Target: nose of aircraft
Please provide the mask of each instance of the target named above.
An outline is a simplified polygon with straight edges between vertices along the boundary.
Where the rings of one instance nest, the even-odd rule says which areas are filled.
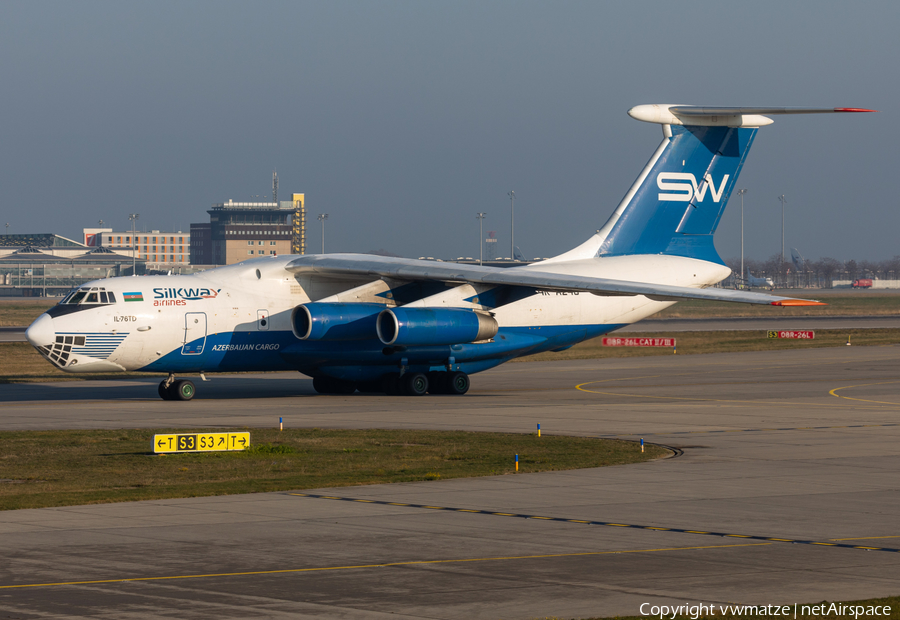
[[[53,324],[53,319],[46,313],[39,316],[26,330],[25,335],[29,343],[36,347],[47,346],[54,343],[56,335]]]

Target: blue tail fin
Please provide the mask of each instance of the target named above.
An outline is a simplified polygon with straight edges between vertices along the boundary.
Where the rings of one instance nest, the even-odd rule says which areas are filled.
[[[662,254],[689,257],[724,264],[715,250],[713,236],[757,131],[755,127],[663,125],[666,138],[649,163],[632,195],[599,248],[597,256],[641,254]]]

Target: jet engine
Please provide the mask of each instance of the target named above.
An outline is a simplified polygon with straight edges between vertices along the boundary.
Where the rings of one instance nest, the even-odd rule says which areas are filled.
[[[292,328],[296,337],[302,340],[325,341],[360,340],[376,338],[376,322],[378,315],[384,308],[384,304],[364,303],[314,303],[297,306],[292,313]]]
[[[498,333],[498,323],[491,316],[466,309],[450,308],[411,308],[399,307],[384,310],[378,315],[376,326],[378,338],[386,345],[409,346],[445,345],[469,343],[489,339]]]

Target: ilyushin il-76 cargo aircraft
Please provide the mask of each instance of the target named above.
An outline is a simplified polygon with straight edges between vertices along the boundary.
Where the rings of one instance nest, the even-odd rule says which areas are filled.
[[[684,298],[785,306],[812,305],[818,302],[710,287],[732,273],[716,252],[713,236],[759,127],[772,124],[771,115],[872,111],[854,108],[759,108],[640,105],[628,111],[633,119],[662,125],[663,140],[604,226],[575,249],[535,264],[503,268],[355,254],[292,255],[258,258],[189,275],[122,277],[93,281],[76,288],[27,328],[26,337],[52,365],[72,373],[137,371],[169,374],[157,390],[165,400],[191,400],[196,386],[180,376],[210,372],[295,370],[311,377],[318,393],[381,392],[394,395],[464,394],[470,386],[469,376],[518,357],[546,351],[559,351],[648,317]]]

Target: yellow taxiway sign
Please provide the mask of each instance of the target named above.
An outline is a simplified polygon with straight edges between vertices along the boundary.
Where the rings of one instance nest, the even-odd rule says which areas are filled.
[[[154,435],[153,442],[154,453],[202,452],[207,451],[240,451],[250,446],[250,432],[237,432],[235,433],[206,433]]]

